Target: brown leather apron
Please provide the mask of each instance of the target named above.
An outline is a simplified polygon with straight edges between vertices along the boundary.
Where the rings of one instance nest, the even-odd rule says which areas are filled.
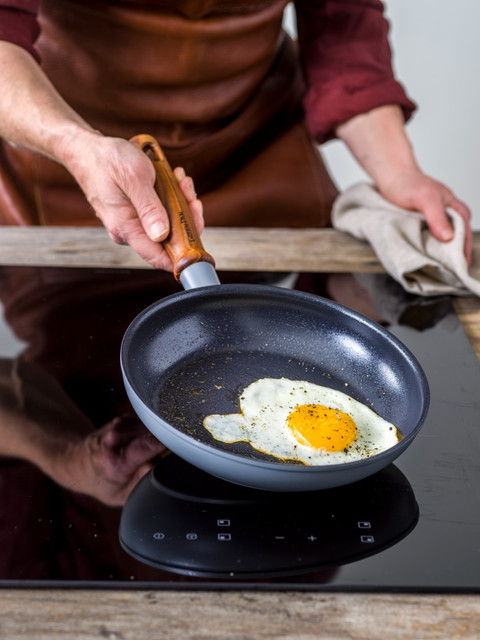
[[[207,225],[256,226],[328,226],[331,204],[337,192],[304,125],[301,104],[304,86],[295,44],[282,30],[282,16],[287,0],[266,0],[255,2],[240,0],[132,0],[125,2],[106,0],[44,0],[39,18],[43,32],[37,44],[43,68],[68,103],[101,133],[128,138],[139,133],[149,133],[159,140],[173,166],[182,166],[193,179],[204,204]],[[91,225],[100,224],[74,180],[63,167],[49,159],[3,144],[0,148],[0,224]]]

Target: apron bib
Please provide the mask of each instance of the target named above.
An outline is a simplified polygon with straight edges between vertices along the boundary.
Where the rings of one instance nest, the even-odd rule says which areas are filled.
[[[146,132],[158,139],[172,166],[184,166],[203,202],[206,225],[227,226],[280,226],[301,227],[329,225],[331,205],[338,192],[327,172],[318,149],[305,128],[301,103],[305,88],[295,44],[281,28],[285,0],[251,2],[206,0],[117,2],[108,0],[44,0],[39,18],[42,30],[37,46],[45,71],[66,101],[94,127],[106,135],[128,138]],[[0,150],[0,224],[83,225],[101,224],[74,180],[62,166],[39,155],[2,143]]]

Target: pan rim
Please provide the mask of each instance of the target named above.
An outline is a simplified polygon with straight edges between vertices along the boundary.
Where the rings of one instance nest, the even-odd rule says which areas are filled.
[[[199,447],[204,452],[224,460],[226,458],[232,461],[267,471],[272,470],[298,474],[328,472],[332,474],[359,467],[364,468],[371,464],[378,465],[385,457],[391,463],[407,448],[419,433],[428,415],[430,400],[430,390],[426,375],[418,360],[409,348],[399,339],[380,324],[340,303],[311,293],[295,290],[285,289],[271,285],[240,284],[224,284],[177,292],[151,304],[137,315],[126,329],[121,346],[120,364],[127,392],[133,395],[155,422],[160,421],[163,430],[168,432],[175,438],[183,440],[189,445]],[[219,297],[219,289],[231,297],[240,293],[260,296],[267,292],[278,295],[283,299],[300,300],[316,304],[320,300],[322,304],[355,320],[368,328],[394,346],[415,373],[423,402],[421,412],[416,424],[409,433],[389,449],[361,459],[342,463],[319,465],[289,464],[284,461],[273,461],[250,458],[244,454],[217,448],[214,443],[209,444],[198,440],[193,436],[180,430],[166,421],[143,401],[130,376],[127,355],[136,327],[153,313],[169,307],[183,297],[204,299],[207,292]],[[157,436],[150,427],[146,425],[156,438]]]

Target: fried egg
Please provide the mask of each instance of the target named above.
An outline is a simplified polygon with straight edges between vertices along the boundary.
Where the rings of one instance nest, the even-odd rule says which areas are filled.
[[[228,443],[243,441],[248,443],[257,450],[282,460],[298,461],[308,465],[320,465],[345,463],[370,457],[395,445],[399,440],[399,434],[395,426],[382,418],[364,404],[337,390],[305,381],[296,381],[283,378],[264,378],[256,381],[244,389],[239,399],[240,413],[223,415],[213,414],[204,418],[203,425],[216,440]]]

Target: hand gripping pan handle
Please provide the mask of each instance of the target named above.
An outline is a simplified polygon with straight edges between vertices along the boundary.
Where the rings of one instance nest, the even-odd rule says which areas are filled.
[[[151,135],[141,134],[133,137],[130,141],[144,152],[153,164],[156,174],[155,189],[167,212],[170,222],[170,233],[162,243],[173,263],[175,278],[187,289],[220,284],[219,280],[214,267],[214,259],[204,248],[193,221],[189,206],[176,178],[158,142]]]

